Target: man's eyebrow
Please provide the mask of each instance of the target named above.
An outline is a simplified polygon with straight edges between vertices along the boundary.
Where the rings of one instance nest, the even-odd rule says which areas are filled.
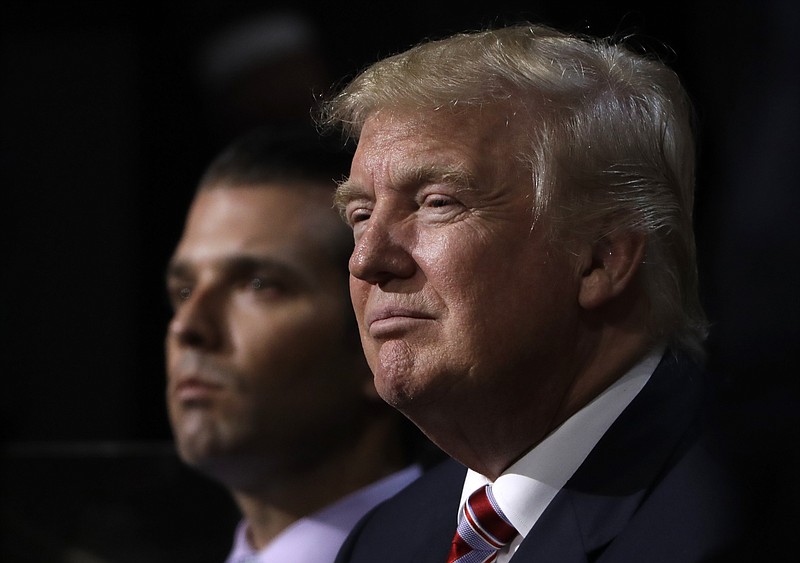
[[[432,164],[423,166],[413,166],[399,170],[397,176],[399,186],[416,186],[436,183],[452,185],[461,188],[467,189],[474,184],[472,175],[460,164],[451,165],[441,164]]]
[[[334,194],[334,206],[343,218],[346,207],[349,202],[357,199],[366,197],[366,192],[361,186],[349,178],[339,183]]]
[[[273,258],[257,256],[245,254],[237,254],[223,258],[219,261],[219,265],[225,270],[234,273],[249,273],[257,271],[265,271],[279,273],[287,273],[292,269],[286,264]]]
[[[393,184],[398,190],[408,186],[416,186],[434,183],[443,183],[453,185],[463,189],[470,189],[475,185],[472,174],[459,165],[452,166],[432,164],[425,166],[414,165],[406,167],[400,167],[393,175]],[[358,183],[349,178],[338,185],[334,198],[334,205],[342,214],[348,203],[355,200],[368,198],[367,191]]]
[[[256,272],[264,272],[296,277],[297,273],[290,265],[282,261],[269,257],[264,257],[245,254],[235,254],[215,261],[215,268],[232,276],[247,275]],[[176,259],[169,262],[166,269],[166,280],[188,278],[194,275],[194,269],[190,261],[180,259]]]

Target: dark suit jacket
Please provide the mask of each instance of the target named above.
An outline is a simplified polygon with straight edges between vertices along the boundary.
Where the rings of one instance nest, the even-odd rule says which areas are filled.
[[[684,357],[667,353],[646,386],[615,422],[539,519],[513,557],[513,563],[531,562],[542,563],[614,562],[673,563],[734,560],[744,512],[735,475],[714,450],[715,441],[707,423],[707,385],[702,370]],[[451,459],[426,473],[415,483],[365,516],[340,551],[337,563],[445,563],[456,524],[458,505],[466,469]]]

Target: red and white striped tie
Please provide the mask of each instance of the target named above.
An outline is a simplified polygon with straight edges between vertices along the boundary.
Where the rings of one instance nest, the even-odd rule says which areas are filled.
[[[489,484],[471,494],[464,506],[452,544],[447,563],[490,563],[495,561],[499,550],[511,542],[518,534],[517,530],[513,527],[497,504],[491,492]]]

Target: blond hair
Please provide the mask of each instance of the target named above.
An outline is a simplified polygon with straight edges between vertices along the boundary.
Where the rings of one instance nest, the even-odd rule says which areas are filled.
[[[602,238],[618,230],[634,230],[646,234],[646,256],[641,271],[650,311],[648,329],[653,338],[669,340],[673,346],[701,356],[708,325],[699,298],[692,216],[695,156],[690,101],[676,74],[663,63],[635,53],[613,41],[567,34],[544,26],[520,25],[459,35],[425,43],[376,63],[361,73],[323,106],[323,122],[342,127],[349,136],[357,139],[366,120],[378,111],[469,109],[505,104],[514,113],[528,117],[517,156],[530,166],[537,218],[546,212],[554,225],[553,234]]]

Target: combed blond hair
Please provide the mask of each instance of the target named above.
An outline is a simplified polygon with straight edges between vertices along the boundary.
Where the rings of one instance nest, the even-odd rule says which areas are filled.
[[[544,26],[520,25],[464,34],[421,44],[369,66],[323,106],[323,122],[341,127],[356,140],[367,118],[380,111],[455,110],[506,106],[512,119],[526,120],[517,156],[530,167],[536,217],[548,214],[554,238],[565,235],[601,239],[618,230],[634,230],[646,234],[646,256],[641,271],[650,311],[647,328],[654,339],[667,339],[673,346],[702,357],[708,323],[699,300],[694,236],[692,226],[695,155],[689,99],[676,74],[663,63],[635,53],[617,42],[568,34]]]

